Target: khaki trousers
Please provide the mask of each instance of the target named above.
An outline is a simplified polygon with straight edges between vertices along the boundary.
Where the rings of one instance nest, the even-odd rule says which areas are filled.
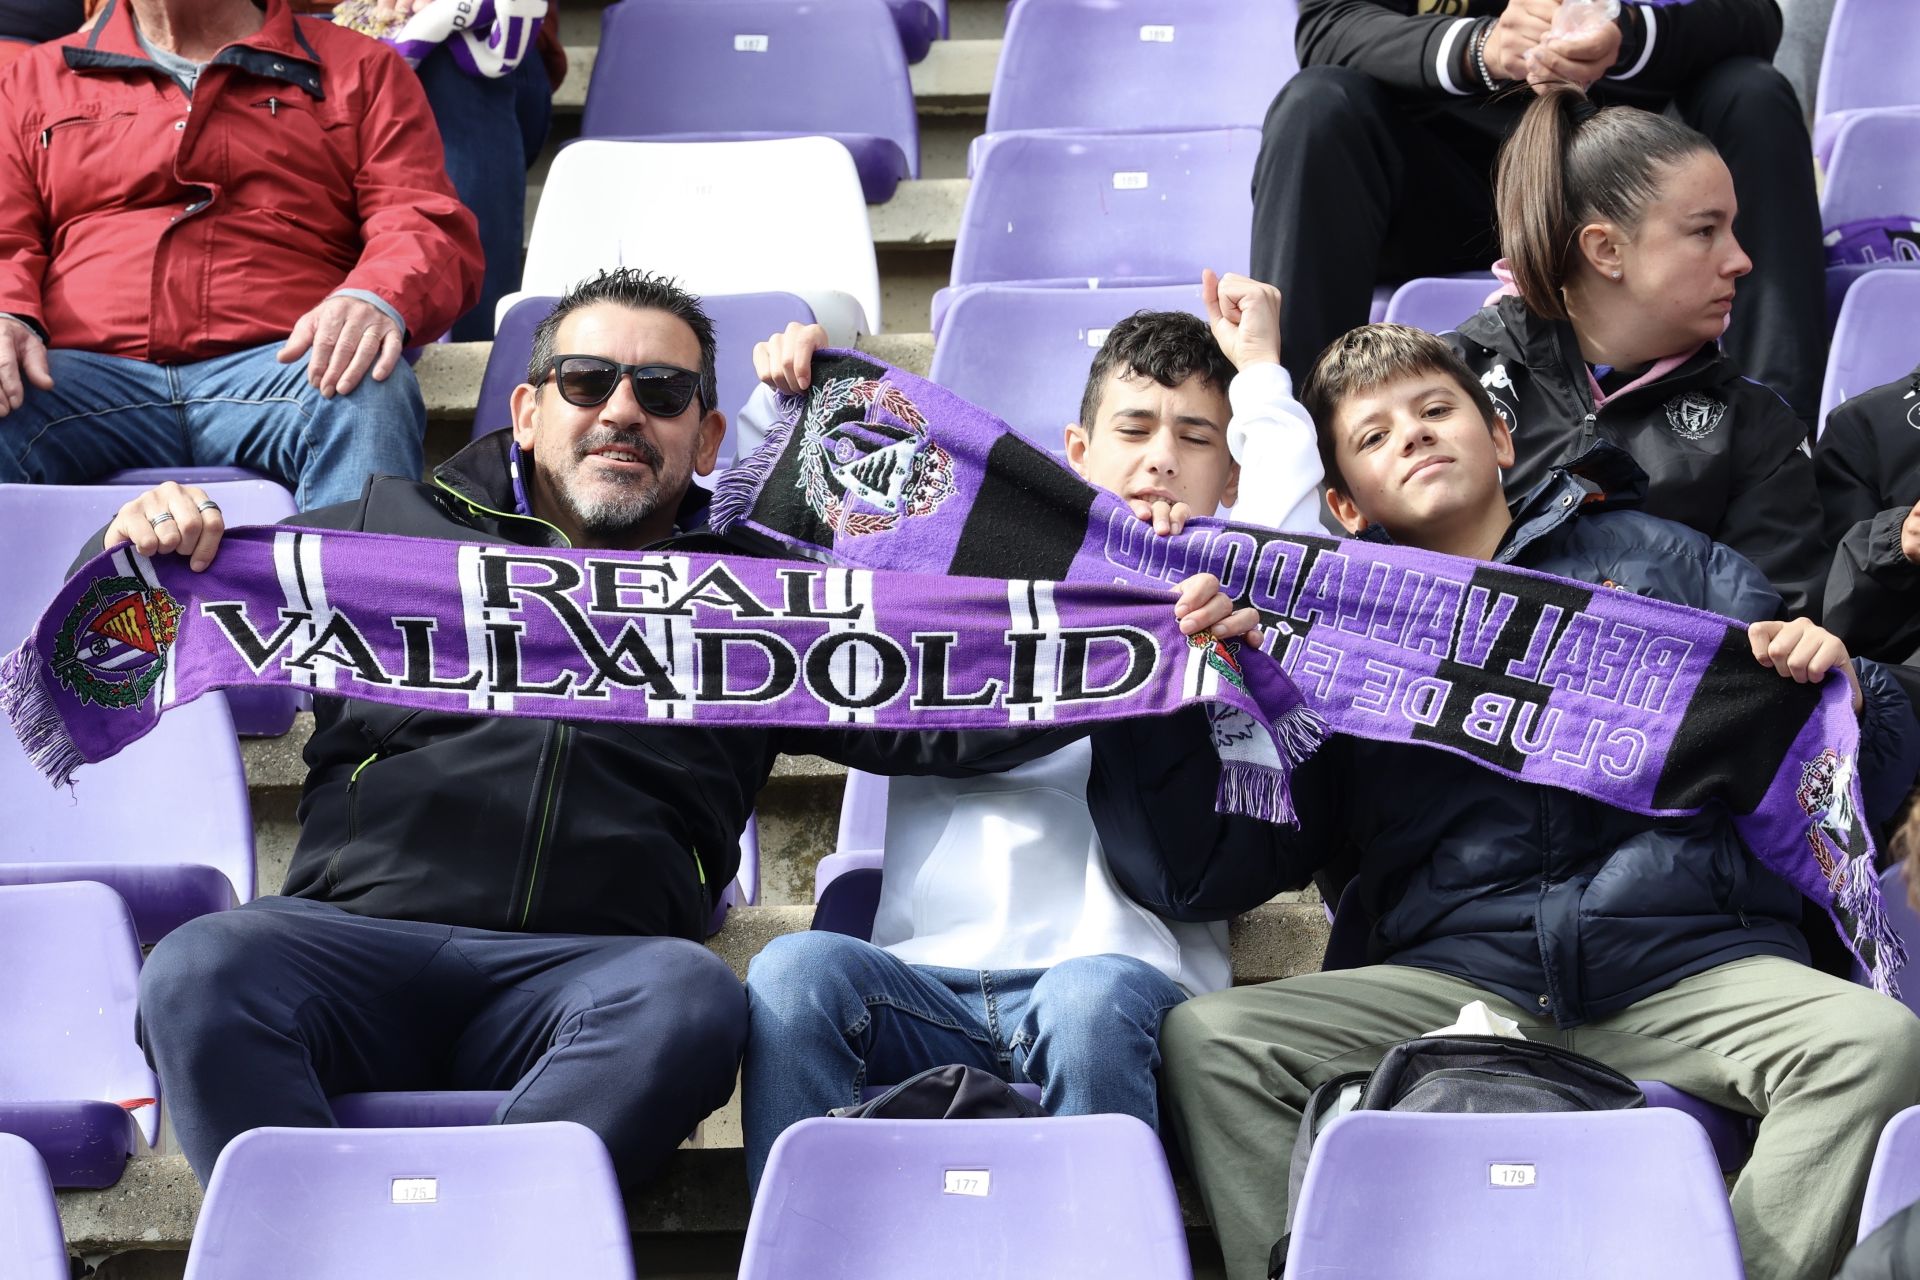
[[[1632,1078],[1661,1081],[1712,1103],[1763,1119],[1751,1158],[1734,1187],[1731,1201],[1749,1280],[1827,1280],[1853,1242],[1864,1186],[1880,1131],[1888,1118],[1920,1101],[1920,1020],[1896,1001],[1786,959],[1755,956],[1697,974],[1614,1015],[1569,1031],[1458,978],[1406,966],[1378,966],[1310,975],[1196,998],[1170,1011],[1161,1033],[1168,1122],[1193,1171],[1222,1247],[1230,1280],[1262,1280],[1271,1247],[1284,1230],[1289,1159],[1304,1105],[1313,1087],[1339,1074],[1370,1069],[1390,1045],[1452,1023],[1461,1005],[1479,998],[1518,1023],[1529,1038],[1583,1052]]]

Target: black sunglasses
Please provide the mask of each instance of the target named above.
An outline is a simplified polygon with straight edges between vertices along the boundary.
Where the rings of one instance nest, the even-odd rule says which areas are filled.
[[[630,365],[588,355],[563,355],[554,357],[548,368],[563,399],[576,406],[593,407],[605,403],[614,393],[623,374],[630,379],[635,399],[648,415],[663,418],[678,417],[699,392],[700,374],[668,364]]]

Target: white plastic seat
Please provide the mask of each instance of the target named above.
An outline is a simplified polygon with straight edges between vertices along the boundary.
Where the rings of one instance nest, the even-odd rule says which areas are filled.
[[[860,178],[846,148],[824,137],[759,141],[665,143],[588,139],[565,146],[554,160],[534,219],[521,288],[526,293],[558,294],[605,267],[632,266],[668,274],[697,295],[782,291],[803,297],[836,344],[850,344],[857,334],[877,332],[882,320],[878,271]],[[520,294],[501,299],[496,315],[502,318]]]

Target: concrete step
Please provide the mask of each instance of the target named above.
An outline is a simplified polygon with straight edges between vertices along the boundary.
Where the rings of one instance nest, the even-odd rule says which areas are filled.
[[[922,114],[984,116],[1002,44],[1000,38],[943,40],[934,42],[925,59],[909,68],[917,110]],[[599,51],[596,44],[570,44],[567,48],[569,66],[566,79],[553,96],[555,114],[577,114],[582,110]]]

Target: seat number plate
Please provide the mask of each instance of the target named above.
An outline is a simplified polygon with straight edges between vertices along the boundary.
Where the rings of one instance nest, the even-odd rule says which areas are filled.
[[[1500,1188],[1517,1188],[1534,1186],[1536,1181],[1536,1166],[1532,1164],[1506,1163],[1492,1163],[1490,1167],[1490,1185]]]
[[[766,53],[769,49],[769,37],[764,34],[737,34],[734,38],[733,49],[737,52]]]
[[[1143,190],[1149,186],[1149,174],[1144,171],[1122,171],[1113,173],[1112,182],[1113,188],[1117,190]]]
[[[944,1177],[944,1194],[984,1197],[990,1194],[990,1170],[946,1170]]]
[[[418,1204],[437,1203],[437,1178],[394,1178],[391,1185],[391,1199],[394,1204]]]
[[[1143,25],[1140,29],[1139,39],[1143,42],[1166,43],[1173,43],[1175,36],[1175,29],[1173,25]]]

